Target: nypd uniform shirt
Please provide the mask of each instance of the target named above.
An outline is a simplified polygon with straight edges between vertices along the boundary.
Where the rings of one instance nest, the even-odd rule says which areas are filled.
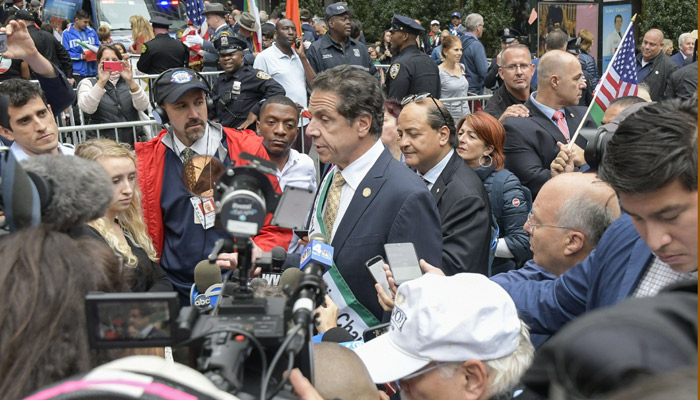
[[[188,51],[186,46],[179,41],[170,37],[169,34],[162,33],[155,36],[155,38],[147,42],[142,45],[142,52],[137,64],[138,70],[146,74],[159,74],[164,71],[171,68],[176,68],[185,66],[188,61]]]
[[[327,33],[320,39],[312,43],[306,52],[306,56],[311,66],[317,74],[329,69],[341,65],[351,65],[359,67],[373,75],[377,74],[376,67],[370,58],[366,46],[359,42],[351,38],[347,37],[343,47],[331,38],[330,34]]]
[[[386,83],[389,98],[394,98],[400,101],[407,95],[429,92],[435,98],[440,98],[440,81],[438,68],[434,61],[427,55],[420,50],[414,44],[405,48],[393,57],[391,66],[386,77]]]
[[[216,105],[217,117],[222,126],[236,128],[247,119],[249,112],[259,113],[260,105],[265,99],[277,95],[285,95],[285,89],[265,72],[249,66],[243,66],[231,75],[224,73],[219,76],[214,87],[214,95],[213,99]]]

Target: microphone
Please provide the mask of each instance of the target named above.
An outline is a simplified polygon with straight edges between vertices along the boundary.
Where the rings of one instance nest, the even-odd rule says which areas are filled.
[[[282,272],[282,266],[287,258],[287,251],[283,247],[277,246],[272,248],[270,252],[271,254],[272,263],[271,268],[273,272]]]
[[[287,256],[286,250],[279,246],[272,248],[270,252],[264,252],[261,257],[257,258],[254,263],[258,266],[261,267],[262,271],[261,277],[267,281],[271,286],[280,286],[279,283],[281,278],[282,266],[284,263]]]
[[[2,163],[2,182],[5,205],[8,205],[8,198],[14,199],[5,210],[6,214],[12,218],[11,227],[17,229],[36,225],[40,222],[55,230],[66,231],[103,216],[111,203],[113,192],[112,183],[107,173],[98,163],[77,157],[60,155],[43,155],[28,158],[19,165],[13,157],[9,156]],[[20,171],[26,171],[26,175]]]
[[[284,271],[281,275],[278,286],[286,293],[293,292],[302,276],[303,276],[303,272],[299,269],[295,268],[289,268]]]
[[[330,269],[333,263],[333,247],[326,244],[326,237],[320,233],[316,233],[311,236],[310,241],[303,251],[300,264],[300,268],[303,274],[295,291],[295,299],[292,310],[294,322],[306,326],[313,320],[313,313],[317,304],[323,304],[326,287],[322,277],[324,273]]]
[[[223,287],[221,269],[216,263],[212,263],[207,260],[202,260],[195,266],[194,273],[194,279],[195,283],[192,287],[190,293],[190,300],[191,304],[201,310],[205,310],[215,306],[220,296]]]

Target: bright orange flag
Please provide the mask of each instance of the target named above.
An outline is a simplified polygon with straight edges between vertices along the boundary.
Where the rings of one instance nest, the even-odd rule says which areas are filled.
[[[299,0],[287,0],[286,6],[285,17],[292,20],[296,27],[297,32],[297,36],[302,36],[300,17]]]

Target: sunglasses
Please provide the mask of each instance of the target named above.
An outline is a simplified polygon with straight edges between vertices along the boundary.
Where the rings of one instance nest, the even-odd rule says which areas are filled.
[[[444,125],[449,127],[450,125],[444,112],[441,107],[440,107],[431,93],[425,92],[427,93],[409,95],[404,97],[401,102],[402,107],[412,102],[420,102],[426,99],[426,98],[430,98],[433,102],[440,113],[444,121]]]

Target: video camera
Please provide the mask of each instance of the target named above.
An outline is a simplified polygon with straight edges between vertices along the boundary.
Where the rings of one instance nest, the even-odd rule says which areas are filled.
[[[596,129],[590,128],[582,128],[579,134],[587,140],[587,143],[584,152],[585,161],[589,166],[591,171],[597,171],[603,159],[607,144],[615,133],[606,129],[606,124]]]
[[[284,297],[259,298],[254,296],[248,284],[248,278],[252,263],[252,237],[262,229],[268,214],[274,211],[272,223],[283,228],[300,229],[305,223],[305,213],[299,212],[300,207],[310,210],[314,195],[313,191],[287,187],[281,196],[276,192],[267,176],[276,174],[276,166],[270,162],[244,153],[239,157],[251,163],[245,165],[224,167],[213,157],[195,157],[183,167],[183,182],[192,193],[214,203],[216,210],[216,224],[228,233],[229,238],[218,240],[208,258],[212,263],[220,252],[237,252],[240,273],[225,282],[215,306],[202,310],[192,306],[177,310],[178,301],[176,293],[110,294],[92,294],[86,297],[90,343],[94,348],[122,348],[168,346],[188,346],[196,355],[196,368],[206,376],[219,388],[243,398],[293,398],[290,393],[281,391],[287,379],[272,379],[281,376],[282,369],[274,369],[286,355],[286,369],[294,365],[295,357],[310,340],[305,335],[312,327],[292,324],[292,305],[299,292],[309,289],[298,284],[290,292],[290,302]],[[258,392],[251,384],[251,379],[244,380],[245,373],[259,375],[262,383]],[[276,265],[274,253],[260,258],[261,264]],[[274,357],[269,366],[266,357],[274,352]],[[267,389],[271,382],[276,382],[275,389]],[[254,349],[259,357],[250,356]],[[308,370],[306,376],[313,377]]]

